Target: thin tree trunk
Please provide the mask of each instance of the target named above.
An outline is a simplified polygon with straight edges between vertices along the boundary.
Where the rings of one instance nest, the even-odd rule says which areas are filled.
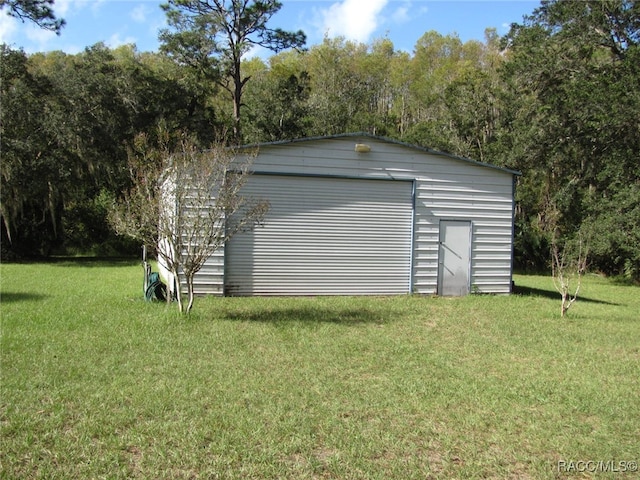
[[[188,303],[186,309],[186,313],[189,314],[192,308],[194,300],[194,276],[195,275],[191,274],[186,276],[187,287],[188,297]]]
[[[172,273],[174,277],[176,299],[178,303],[178,308],[181,313],[183,312],[182,298],[181,285],[179,276],[177,270],[172,270]]]
[[[234,140],[239,146],[241,143],[241,132],[240,117],[241,113],[240,112],[241,107],[240,103],[241,101],[241,94],[236,87],[236,91],[234,95],[234,107],[233,130]]]

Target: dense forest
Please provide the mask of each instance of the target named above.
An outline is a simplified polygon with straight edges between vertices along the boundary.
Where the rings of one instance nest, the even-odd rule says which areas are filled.
[[[463,42],[456,36],[429,31],[417,39],[412,53],[396,50],[390,39],[382,38],[369,44],[326,38],[321,44],[285,49],[264,60],[256,58],[241,60],[242,116],[233,94],[231,70],[215,67],[225,62],[219,48],[205,52],[175,47],[181,31],[164,31],[160,52],[138,52],[134,45],[110,49],[98,43],[75,55],[58,52],[28,54],[9,45],[1,45],[1,219],[3,259],[60,254],[128,254],[138,247],[115,235],[105,218],[114,201],[129,187],[128,152],[137,133],[145,132],[152,138],[160,131],[188,132],[205,148],[227,131],[231,141],[250,143],[363,131],[522,171],[517,187],[516,232],[516,268],[541,269],[548,267],[550,240],[556,237],[568,242],[579,237],[588,244],[590,270],[640,280],[640,6],[635,0],[545,1],[502,39],[490,28],[482,41]],[[299,46],[304,36],[297,36],[284,46]]]

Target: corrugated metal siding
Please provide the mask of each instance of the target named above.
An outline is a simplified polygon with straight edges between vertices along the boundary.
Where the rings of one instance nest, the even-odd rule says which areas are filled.
[[[194,277],[194,292],[197,294],[205,294],[222,295],[224,287],[224,248],[219,250],[211,257],[206,261],[202,268]],[[186,284],[184,284],[182,289],[186,289]]]
[[[358,179],[262,175],[253,175],[245,187],[243,194],[270,200],[271,208],[265,219],[265,226],[233,238],[226,247],[225,292],[232,295],[304,295],[409,293],[410,289],[412,219],[413,215],[412,182],[362,180]]]
[[[412,285],[411,291],[423,294],[435,294],[437,290],[439,221],[443,219],[472,221],[473,232],[471,282],[473,291],[489,293],[509,293],[511,286],[511,275],[513,220],[513,172],[496,169],[366,136],[360,137],[349,137],[307,140],[293,143],[262,146],[254,163],[254,169],[257,173],[358,177],[365,179],[391,179],[415,181],[415,202],[413,234]],[[208,265],[207,284],[197,285],[198,291],[220,293],[223,277],[224,260],[220,253]],[[372,147],[369,153],[354,152],[354,143],[367,143]]]
[[[427,294],[437,294],[438,243],[439,220],[466,220],[472,222],[471,286],[473,292],[492,293],[509,293],[511,288],[511,261],[513,214],[512,176],[503,172],[472,165],[458,164],[454,162],[451,170],[435,175],[431,173],[418,179],[416,185],[416,237],[414,255],[414,291]]]

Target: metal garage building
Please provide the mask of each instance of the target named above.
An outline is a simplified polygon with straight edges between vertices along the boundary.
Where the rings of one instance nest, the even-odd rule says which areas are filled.
[[[365,134],[360,133],[297,140],[258,145],[259,153],[253,164],[253,173],[244,188],[245,195],[268,199],[271,205],[263,227],[236,236],[209,260],[195,278],[196,293],[224,295],[365,295],[418,293],[422,294],[463,295],[470,292],[507,293],[511,291],[514,223],[514,179],[517,172]]]

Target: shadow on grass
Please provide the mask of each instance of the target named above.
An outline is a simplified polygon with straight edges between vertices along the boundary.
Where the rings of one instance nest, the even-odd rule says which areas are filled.
[[[547,298],[560,301],[560,293],[555,290],[549,290],[517,285],[514,288],[513,293],[517,295]],[[615,306],[621,306],[621,304],[600,300],[590,298],[579,295],[578,296],[578,301],[582,302],[592,303]]]
[[[48,295],[30,293],[20,292],[4,292],[0,294],[0,303],[4,304],[7,303],[25,302],[38,301],[44,300]]]
[[[102,268],[107,267],[118,267],[140,265],[142,260],[130,257],[59,257],[57,258],[50,259],[46,262],[58,266],[63,266],[98,267]]]
[[[262,322],[278,324],[287,324],[292,322],[296,322],[312,324],[317,323],[331,323],[345,325],[372,324],[383,324],[389,322],[378,312],[372,311],[368,309],[345,309],[309,308],[299,307],[301,308],[287,308],[258,311],[235,311],[227,312],[225,316],[228,320]]]

